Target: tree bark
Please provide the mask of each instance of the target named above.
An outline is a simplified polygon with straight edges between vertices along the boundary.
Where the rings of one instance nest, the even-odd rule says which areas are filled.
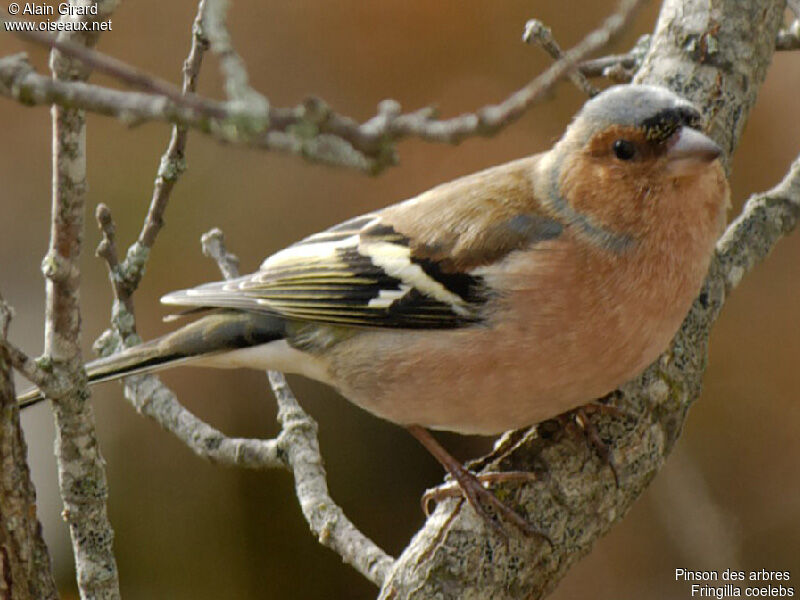
[[[81,332],[79,259],[82,247],[86,193],[86,116],[83,110],[58,106],[52,106],[52,151],[53,161],[50,247],[42,265],[46,279],[45,355],[57,378],[71,382],[64,394],[54,400],[56,431],[55,451],[59,476],[59,486],[64,506],[63,516],[69,527],[76,567],[77,582],[81,598],[117,600],[120,596],[117,566],[113,552],[113,530],[108,519],[106,501],[108,494],[104,460],[101,455],[91,406],[87,402],[89,395],[80,347]],[[83,82],[91,71],[79,61],[53,50],[50,64],[54,79]],[[61,32],[58,38],[90,46],[96,44],[99,32]],[[105,19],[113,12],[119,0],[94,0],[99,14],[89,18]],[[77,0],[71,0],[70,6],[79,6]],[[68,21],[73,17],[64,15],[60,19]]]
[[[0,598],[11,600],[47,600],[57,598],[49,554],[42,537],[40,524],[36,516],[36,496],[27,463],[27,449],[21,428],[12,377],[10,357],[0,344]],[[4,337],[11,313],[0,297],[0,337]]]

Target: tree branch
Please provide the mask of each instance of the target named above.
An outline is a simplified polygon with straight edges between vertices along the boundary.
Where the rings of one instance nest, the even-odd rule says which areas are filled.
[[[523,36],[523,41],[527,43],[535,42],[551,56],[554,60],[560,60],[563,56],[563,52],[560,46],[556,41],[552,33],[552,30],[541,21],[537,19],[530,19],[525,25]],[[589,82],[580,65],[579,65],[567,75],[574,85],[588,96],[591,97],[595,95],[600,91]]]
[[[127,93],[96,86],[48,81],[35,74],[19,55],[0,60],[0,93],[30,104],[54,103],[81,108],[131,121],[162,120],[197,129],[222,141],[297,154],[309,160],[376,173],[397,162],[395,144],[406,137],[415,137],[426,141],[455,144],[469,137],[492,135],[515,121],[531,107],[544,99],[550,90],[582,60],[606,45],[622,31],[644,0],[621,0],[620,9],[543,73],[500,103],[447,119],[435,119],[435,110],[429,107],[403,114],[397,101],[385,100],[379,106],[377,115],[362,124],[333,111],[320,99],[312,98],[293,108],[274,108],[267,103],[253,100],[255,92],[247,96],[246,74],[237,67],[240,61],[227,40],[222,17],[225,4],[213,3],[210,23],[222,55],[229,91],[238,90],[233,100],[221,103],[182,94],[168,84],[155,79],[143,81],[141,72],[95,51],[76,51],[75,58],[124,82],[150,91],[158,89],[158,94]],[[53,40],[40,34],[27,39],[48,46],[56,45]],[[61,44],[59,50],[66,53],[75,51],[71,45]],[[243,93],[249,100],[244,106],[241,99]]]
[[[87,404],[88,392],[80,349],[79,262],[83,230],[86,187],[85,114],[82,110],[57,106],[53,110],[53,201],[50,247],[42,268],[47,278],[46,297],[45,354],[60,379],[68,379],[72,385],[54,400],[56,427],[56,457],[58,465],[60,491],[64,504],[64,516],[69,526],[76,566],[78,587],[82,598],[119,598],[118,574],[112,548],[113,532],[107,515],[106,500],[108,492],[103,458],[100,453],[91,407]],[[50,62],[54,77],[59,80],[85,79],[89,75],[85,65],[74,59],[53,51]],[[96,43],[98,34],[79,32],[62,32],[58,38],[87,45]],[[97,0],[98,18],[106,18],[116,6],[116,0]],[[69,3],[77,7],[75,0]]]
[[[124,394],[138,412],[154,420],[163,428],[173,434],[199,456],[217,464],[255,469],[282,468],[292,470],[302,511],[319,542],[333,550],[378,587],[386,577],[393,560],[355,527],[329,495],[316,434],[317,425],[298,405],[281,374],[270,372],[270,381],[279,403],[279,419],[283,427],[278,438],[270,440],[230,438],[195,416],[179,403],[175,395],[154,375],[131,376],[124,380]],[[186,129],[175,126],[169,146],[161,162],[150,207],[138,240],[128,250],[127,264],[118,264],[110,209],[102,205],[98,206],[98,224],[104,236],[97,253],[107,262],[115,300],[112,315],[113,329],[105,332],[94,346],[104,356],[140,342],[135,330],[132,296],[141,279],[149,251],[161,226],[163,212],[175,181],[183,169]],[[184,93],[193,90],[206,44],[203,34],[202,19],[206,0],[201,0],[193,29],[192,47],[184,67]],[[216,261],[224,277],[233,279],[238,273],[238,259],[226,251],[221,230],[214,229],[203,236],[203,252]],[[173,172],[174,176],[166,179],[164,171]]]
[[[149,207],[137,240],[128,249],[124,260],[119,263],[114,240],[114,228],[110,210],[103,204],[98,205],[96,216],[104,236],[96,252],[107,264],[115,302],[112,311],[112,320],[123,337],[135,333],[135,322],[132,317],[134,311],[132,296],[141,281],[150,252],[164,223],[164,216],[173,188],[186,168],[185,155],[188,127],[174,124],[167,148],[161,158]],[[181,93],[185,95],[192,94],[195,90],[204,54],[209,44],[202,30],[202,18],[206,0],[200,0],[192,29],[192,40],[189,53],[183,65],[183,81]]]
[[[317,424],[300,407],[281,373],[269,372],[269,379],[279,405],[278,419],[283,428],[277,438],[268,440],[229,438],[195,416],[178,402],[176,396],[153,375],[130,376],[124,380],[124,394],[139,413],[149,417],[177,437],[199,456],[217,464],[256,469],[284,468],[292,471],[298,498],[303,514],[320,543],[330,548],[368,579],[379,586],[384,582],[394,560],[356,528],[330,496],[317,437]],[[223,275],[229,279],[238,275],[238,260],[226,251],[221,230],[214,229],[203,236],[203,252],[217,262]],[[121,347],[119,336],[107,332],[101,344],[106,350]],[[134,334],[126,337],[126,344],[139,342]]]
[[[278,404],[278,420],[281,425],[281,432],[277,439],[281,457],[294,476],[296,493],[303,513],[312,531],[317,536],[320,543],[330,548],[368,579],[378,586],[385,582],[394,560],[356,528],[330,496],[317,435],[318,425],[299,405],[283,374],[275,371],[268,371],[267,375]],[[216,261],[224,277],[229,280],[238,276],[238,258],[228,253],[225,247],[222,232],[217,228],[203,235],[203,253]]]
[[[49,554],[41,534],[41,526],[36,516],[36,496],[26,459],[27,449],[20,423],[11,369],[13,363],[5,346],[0,343],[0,597],[10,600],[58,599]],[[0,295],[0,342],[6,339],[12,312]]]
[[[226,27],[225,22],[228,5],[228,0],[208,0],[208,5],[202,16],[202,23],[210,43],[213,52],[219,56],[222,70],[225,80],[225,87],[228,98],[234,101],[241,112],[252,115],[255,119],[255,129],[261,130],[267,123],[258,124],[258,119],[263,120],[268,113],[269,104],[266,98],[251,87],[245,63],[235,50]]]
[[[612,471],[587,448],[582,454],[556,424],[550,421],[516,436],[514,444],[498,443],[502,447],[482,462],[485,470],[526,470],[542,473],[541,480],[523,485],[503,485],[501,491],[536,528],[546,533],[555,545],[515,534],[507,543],[493,535],[473,512],[456,500],[443,501],[398,559],[379,597],[392,599],[444,597],[473,598],[541,598],[547,595],[575,562],[625,513],[655,475],[679,436],[688,408],[699,395],[706,361],[708,334],[731,286],[730,277],[751,267],[797,220],[797,164],[785,183],[763,197],[752,200],[741,219],[733,224],[719,244],[720,258],[715,261],[704,287],[670,349],[641,376],[614,393],[613,400],[627,418],[598,417],[596,425],[603,440],[611,444],[620,483],[617,488]],[[702,107],[709,118],[709,132],[728,152],[729,161],[772,57],[775,37],[783,19],[784,0],[748,5],[732,0],[723,0],[710,4],[701,0],[665,0],[649,51],[635,81],[668,86]]]
[[[187,126],[175,125],[173,129],[168,147],[161,159],[150,205],[143,227],[137,242],[147,248],[152,248],[158,234],[164,223],[163,218],[170,195],[177,180],[186,168],[184,155],[188,130]],[[199,0],[197,14],[192,27],[192,40],[189,53],[183,65],[183,80],[181,92],[185,96],[196,92],[197,80],[202,63],[203,57],[209,46],[209,42],[202,29],[202,16],[205,9],[206,0]],[[128,283],[134,290],[138,284],[138,281]],[[132,249],[128,253],[136,254],[136,250]]]
[[[751,196],[746,202],[740,215],[732,222],[718,244],[718,268],[715,274],[725,282],[725,291],[726,295],[738,285],[744,276],[766,257],[780,239],[795,229],[800,217],[800,155],[798,155],[783,180],[771,190]]]

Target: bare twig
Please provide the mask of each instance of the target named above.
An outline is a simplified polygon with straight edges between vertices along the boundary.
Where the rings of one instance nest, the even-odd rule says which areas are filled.
[[[317,435],[317,424],[298,404],[283,375],[279,372],[268,371],[269,381],[278,403],[278,419],[283,428],[277,440],[294,477],[296,493],[303,513],[311,529],[321,543],[339,554],[344,560],[377,586],[381,586],[386,580],[394,562],[392,558],[356,528],[330,496]]]
[[[14,35],[26,41],[58,51],[67,57],[73,58],[81,64],[93,71],[101,72],[132,87],[169,99],[178,104],[217,118],[224,118],[226,114],[218,108],[217,104],[191,94],[185,94],[174,85],[112,57],[76,42],[39,31],[18,29],[13,31]],[[0,26],[8,21],[0,14]]]
[[[611,55],[595,59],[591,59],[583,62],[578,66],[580,70],[587,78],[600,77],[606,76],[608,69],[622,68],[628,71],[634,71],[637,65],[635,57],[630,54]]]
[[[174,393],[162,383],[158,377],[153,375],[138,375],[125,378],[124,391],[126,397],[138,412],[154,420],[164,429],[174,435],[197,455],[213,463],[225,466],[255,469],[265,469],[286,468],[286,464],[280,454],[277,440],[230,438],[193,414],[179,403]]]
[[[122,303],[122,307],[114,307],[112,319],[123,336],[134,333],[133,306],[132,295],[140,283],[150,251],[164,223],[164,216],[173,188],[186,167],[185,153],[188,131],[185,125],[174,125],[167,148],[161,158],[148,211],[137,240],[129,247],[125,258],[121,263],[112,265],[106,258],[113,287],[115,291],[115,299]],[[192,40],[189,53],[183,65],[183,80],[181,93],[185,95],[195,91],[203,56],[208,47],[208,42],[203,32],[201,20],[206,0],[199,0],[197,12],[192,28]],[[110,212],[105,207],[102,212],[107,213],[110,222]],[[104,234],[103,246],[108,235]],[[101,224],[101,229],[107,229]],[[101,209],[98,205],[98,214]]]
[[[642,63],[649,48],[651,36],[647,34],[640,37],[634,46],[628,53],[620,55],[613,55],[585,61],[579,66],[579,70],[587,77],[605,77],[615,83],[625,83],[630,82]]]
[[[174,126],[168,147],[161,159],[148,212],[137,240],[129,249],[125,260],[119,264],[114,242],[114,229],[109,209],[103,204],[98,205],[97,214],[103,238],[97,253],[107,261],[116,301],[111,315],[116,330],[106,331],[94,345],[102,355],[108,355],[125,346],[135,345],[141,341],[136,334],[132,297],[141,279],[149,252],[163,224],[163,215],[175,183],[185,168],[184,155],[188,130],[181,126]],[[125,382],[125,394],[139,413],[152,418],[164,428],[174,434],[198,455],[216,464],[253,468],[275,468],[285,466],[277,455],[276,441],[229,438],[194,415],[179,404],[174,394],[153,375],[128,377]],[[192,42],[189,54],[183,65],[183,93],[193,92],[208,42],[204,36],[201,21],[206,0],[200,0],[192,30]]]
[[[279,402],[279,418],[284,427],[277,439],[269,440],[230,438],[195,416],[180,404],[173,393],[154,375],[131,376],[124,380],[125,396],[140,413],[151,418],[177,437],[198,455],[216,464],[256,469],[288,468],[294,473],[298,497],[304,514],[320,542],[340,554],[344,560],[377,585],[381,585],[391,567],[392,559],[355,528],[329,496],[316,435],[317,424],[298,407],[280,374],[269,374]],[[218,229],[203,236],[204,253],[215,259],[226,277],[235,277],[238,273],[235,259],[225,251],[223,236]],[[120,338],[105,340],[104,345],[119,344]],[[129,337],[125,344],[133,340]]]
[[[724,280],[727,293],[737,286],[743,277],[765,258],[779,240],[796,227],[800,216],[800,154],[795,160],[781,182],[770,190],[750,197],[745,204],[741,213],[731,224],[717,245],[720,274]]]
[[[531,19],[526,23],[523,35],[523,41],[527,43],[535,42],[540,46],[553,58],[559,61],[563,56],[563,51],[553,36],[551,28],[547,26],[538,19]],[[590,97],[599,93],[599,90],[590,83],[582,71],[579,67],[569,73],[569,79],[582,91]]]
[[[217,264],[224,278],[229,280],[238,276],[239,258],[235,255],[227,251],[222,231],[217,227],[203,234],[201,239],[201,243],[203,254],[207,257],[212,258]]]
[[[153,419],[183,442],[198,455],[216,464],[257,469],[290,468],[294,473],[301,507],[312,529],[322,543],[340,554],[345,560],[377,585],[382,585],[393,560],[355,528],[329,496],[316,435],[316,424],[300,409],[280,374],[270,374],[280,405],[279,417],[284,427],[279,437],[273,440],[230,438],[198,418],[180,404],[174,394],[154,375],[134,376],[124,379],[125,395],[138,412]],[[175,127],[167,152],[162,159],[149,211],[139,238],[130,248],[125,262],[136,259],[137,263],[127,266],[118,263],[110,212],[103,204],[98,207],[98,221],[104,237],[99,252],[108,264],[117,301],[111,314],[115,328],[106,332],[95,345],[105,355],[140,341],[136,333],[131,297],[141,277],[148,252],[161,226],[162,215],[173,184],[182,168],[186,129]],[[225,278],[234,278],[238,272],[238,259],[226,251],[222,232],[216,228],[203,236],[203,252],[216,260]],[[192,49],[184,67],[184,92],[193,89],[205,44],[200,21],[204,4],[201,0],[195,22]],[[124,272],[133,273],[126,281],[131,287],[118,286]],[[175,174],[167,178],[165,171]]]
[[[49,362],[45,359],[34,360],[8,340],[0,336],[0,347],[5,350],[13,367],[21,374],[49,397],[54,398],[58,397],[68,389],[70,384],[65,380],[60,381],[54,374]]]
[[[173,187],[186,167],[184,155],[188,130],[187,126],[177,125],[173,127],[168,147],[161,159],[147,216],[138,240],[140,244],[148,248],[152,247],[158,233],[163,225],[163,216]],[[195,93],[197,80],[204,54],[209,45],[202,26],[202,18],[206,0],[200,0],[192,30],[192,41],[189,54],[183,65],[183,77],[182,90],[183,95]],[[138,283],[131,282],[133,289]]]
[[[106,260],[115,300],[112,309],[112,320],[117,332],[129,345],[140,341],[135,335],[135,321],[132,295],[140,283],[150,251],[164,223],[163,216],[175,184],[185,169],[185,151],[188,129],[181,125],[174,125],[168,146],[161,158],[148,211],[137,240],[129,247],[124,260],[119,263],[114,240],[114,229],[110,211],[103,203],[97,206],[98,223],[104,236],[97,250],[98,255]],[[183,65],[183,75],[182,94],[188,94],[195,90],[200,68],[208,43],[203,33],[201,20],[206,0],[200,0],[192,29],[192,40],[189,54]],[[111,332],[106,331],[96,347],[105,354],[110,353],[109,345],[115,346]]]
[[[207,0],[207,6],[202,15],[202,24],[213,52],[219,56],[221,66],[225,79],[225,87],[228,98],[236,104],[239,111],[248,113],[258,119],[263,120],[267,118],[269,104],[266,98],[251,87],[245,63],[235,50],[226,27],[225,22],[228,5],[228,0]],[[259,130],[267,124],[265,120],[260,128],[258,123],[254,126]]]
[[[559,80],[569,73],[579,61],[607,44],[620,33],[644,0],[622,0],[618,11],[543,73],[502,102],[448,119],[436,119],[432,107],[403,114],[398,103],[390,100],[381,103],[376,116],[362,124],[334,112],[321,100],[312,98],[294,108],[277,108],[262,104],[265,114],[254,111],[252,102],[243,111],[241,102],[214,103],[210,101],[188,103],[174,90],[167,94],[139,94],[135,96],[97,86],[61,86],[43,81],[17,58],[13,63],[6,60],[0,69],[0,93],[33,104],[55,102],[89,109],[130,120],[165,120],[195,128],[224,141],[297,154],[310,160],[355,168],[374,173],[396,163],[395,144],[405,137],[417,137],[426,141],[455,144],[471,136],[489,136],[513,122],[532,106],[541,101]],[[93,53],[91,61],[97,63],[99,53]]]
[[[103,259],[107,264],[109,278],[113,291],[115,302],[122,303],[130,313],[133,309],[132,298],[120,274],[121,273],[115,241],[115,228],[110,209],[103,202],[96,206],[95,217],[102,234],[102,238],[95,252],[96,256]]]
[[[330,496],[317,435],[318,425],[299,405],[283,374],[275,371],[267,371],[269,382],[278,403],[278,419],[282,428],[277,440],[280,455],[294,475],[296,493],[303,513],[312,531],[317,535],[319,542],[337,552],[345,561],[378,586],[383,584],[393,564],[393,559],[356,528]],[[232,279],[238,276],[238,259],[227,252],[222,231],[215,228],[202,237],[203,254],[214,259],[226,279]]]

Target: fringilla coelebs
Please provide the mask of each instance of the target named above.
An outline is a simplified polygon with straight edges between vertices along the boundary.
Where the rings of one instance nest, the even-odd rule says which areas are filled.
[[[697,129],[702,117],[695,107],[667,89],[640,85],[613,86],[587,102],[552,149],[440,185],[410,200],[355,218],[307,238],[267,258],[256,273],[165,295],[162,303],[206,310],[199,318],[172,333],[86,365],[91,383],[180,364],[219,367],[247,367],[296,373],[330,384],[356,405],[398,424],[489,435],[534,424],[603,396],[637,374],[665,350],[698,293],[725,220],[729,191],[716,144]]]

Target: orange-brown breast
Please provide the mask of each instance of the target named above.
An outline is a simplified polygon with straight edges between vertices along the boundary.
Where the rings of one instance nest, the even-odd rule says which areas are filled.
[[[687,189],[688,183],[677,180],[659,192],[659,200],[649,215],[655,221],[645,237],[621,254],[594,247],[568,229],[561,237],[538,244],[533,253],[514,251],[505,258],[501,268],[486,274],[487,284],[506,291],[488,325],[449,331],[363,332],[332,349],[332,379],[346,397],[366,409],[393,422],[473,433],[491,434],[536,423],[603,396],[639,372],[665,350],[699,290],[724,219],[728,185],[718,165]]]

